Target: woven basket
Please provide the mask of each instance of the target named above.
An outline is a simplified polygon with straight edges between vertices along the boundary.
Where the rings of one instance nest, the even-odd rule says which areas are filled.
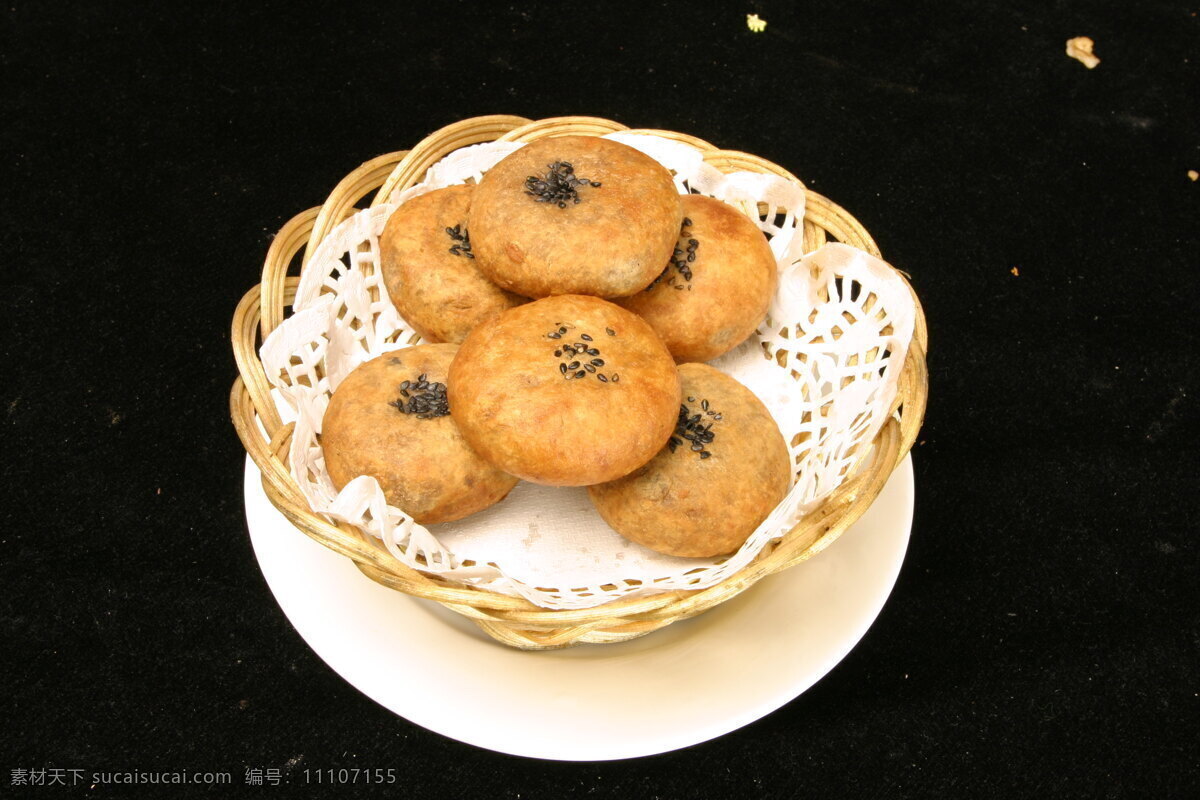
[[[486,141],[527,141],[568,134],[600,135],[629,129],[617,123],[592,117],[564,117],[533,121],[518,117],[497,115],[468,119],[436,131],[409,151],[390,153],[366,162],[340,182],[323,205],[301,213],[286,223],[269,247],[260,284],[243,296],[232,321],[232,343],[240,374],[231,391],[231,415],[241,441],[261,472],[266,497],[301,531],[332,550],[350,558],[365,575],[389,588],[436,602],[472,620],[490,636],[506,645],[532,650],[560,648],[578,643],[610,643],[631,639],[701,613],[737,595],[765,577],[802,562],[824,549],[865,512],[911,447],[921,424],[927,397],[926,323],[915,293],[916,327],[902,372],[893,418],[879,431],[870,461],[778,541],[766,547],[755,561],[721,583],[699,591],[676,591],[626,599],[587,609],[553,610],[538,607],[525,599],[461,585],[411,569],[394,559],[377,541],[348,525],[336,525],[311,511],[286,466],[293,425],[282,422],[270,394],[270,385],[257,353],[261,341],[282,323],[300,280],[289,269],[303,270],[316,247],[336,225],[365,205],[383,204],[392,193],[420,182],[429,167],[454,150]],[[879,255],[876,243],[856,219],[823,196],[807,190],[803,229],[805,253],[833,239]],[[659,130],[641,131],[695,146],[703,152],[705,161],[723,172],[750,171],[797,179],[782,168],[751,154],[722,150],[689,135]]]

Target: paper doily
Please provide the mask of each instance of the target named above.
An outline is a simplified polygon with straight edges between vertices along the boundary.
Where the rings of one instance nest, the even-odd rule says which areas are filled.
[[[704,162],[700,152],[689,145],[646,134],[614,133],[607,136],[645,152],[671,170],[679,191],[709,195],[739,208],[763,230],[779,263],[780,283],[767,319],[745,343],[710,363],[748,386],[768,407],[790,447],[797,476],[788,495],[735,554],[713,560],[668,557],[629,542],[610,529],[593,509],[584,488],[543,487],[523,482],[500,504],[463,520],[431,526],[418,525],[400,509],[388,505],[375,479],[362,476],[336,492],[326,471],[318,438],[329,397],[348,373],[365,360],[420,341],[388,299],[379,267],[379,237],[389,216],[404,200],[444,186],[475,181],[498,160],[524,145],[514,142],[485,143],[457,150],[430,168],[421,183],[392,196],[387,203],[355,214],[331,231],[306,265],[290,317],[265,340],[260,355],[267,374],[295,424],[289,457],[291,471],[313,510],[363,529],[406,565],[453,580],[525,598],[548,609],[587,608],[628,596],[711,586],[734,574],[854,473],[889,414],[913,330],[916,309],[906,284],[885,262],[850,246],[832,242],[809,254],[802,254],[803,186],[775,176],[747,172],[723,173]]]

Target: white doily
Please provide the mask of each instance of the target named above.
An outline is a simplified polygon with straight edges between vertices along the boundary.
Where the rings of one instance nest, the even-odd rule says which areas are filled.
[[[375,479],[363,476],[336,492],[327,473],[317,436],[330,394],[355,366],[379,354],[411,345],[417,338],[389,301],[379,267],[379,236],[389,216],[404,200],[443,186],[473,181],[521,143],[486,143],[457,150],[429,169],[423,182],[345,220],[323,240],[307,265],[293,306],[295,313],[268,337],[261,349],[262,363],[295,422],[289,467],[314,511],[367,530],[404,564],[457,581],[523,597],[546,608],[587,608],[627,596],[710,586],[737,572],[851,475],[866,454],[890,410],[913,329],[915,310],[908,288],[888,265],[860,250],[834,242],[806,255],[802,253],[803,186],[780,178],[751,172],[724,174],[703,162],[700,152],[688,145],[645,134],[615,133],[607,136],[643,151],[671,170],[681,193],[701,193],[721,199],[745,212],[768,236],[780,270],[780,286],[767,320],[748,341],[711,363],[748,386],[767,406],[790,445],[798,476],[789,494],[734,555],[715,559],[688,559],[661,555],[623,539],[599,519],[582,488],[551,488],[522,482],[498,505],[458,522],[422,526],[386,501]]]

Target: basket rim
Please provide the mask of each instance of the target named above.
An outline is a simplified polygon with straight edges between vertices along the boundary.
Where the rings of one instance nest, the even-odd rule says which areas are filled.
[[[367,535],[345,524],[334,524],[309,509],[286,464],[292,424],[282,424],[270,394],[270,385],[257,353],[257,345],[282,323],[300,280],[288,274],[296,259],[305,270],[310,255],[334,227],[370,198],[369,208],[383,204],[392,193],[421,181],[428,167],[453,150],[486,141],[528,141],[549,136],[614,132],[645,133],[684,142],[701,150],[705,161],[724,172],[743,170],[774,174],[804,185],[788,171],[753,154],[721,149],[688,134],[652,129],[635,129],[597,117],[555,117],[534,121],[504,114],[464,119],[435,131],[410,150],[388,153],[365,162],[340,181],[322,205],[297,214],[282,227],[268,250],[260,283],[244,295],[234,314],[231,339],[239,374],[231,390],[231,417],[242,444],[262,473],[266,497],[302,532],[351,560],[371,579],[406,594],[433,600],[471,619],[498,642],[524,649],[550,649],[583,642],[602,643],[627,640],[704,611],[736,595],[768,575],[796,565],[825,549],[865,511],[914,443],[924,415],[929,388],[925,357],[928,334],[923,309],[907,275],[895,269],[913,297],[916,323],[890,418],[877,435],[869,462],[741,571],[704,590],[677,590],[617,600],[585,609],[547,609],[522,598],[459,584],[409,568],[369,541]],[[832,238],[881,258],[878,246],[857,219],[824,196],[805,187],[806,203],[803,227],[805,253]]]

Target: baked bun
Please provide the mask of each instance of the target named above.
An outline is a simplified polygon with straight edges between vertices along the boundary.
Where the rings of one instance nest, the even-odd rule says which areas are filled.
[[[435,190],[407,201],[391,215],[380,238],[380,264],[389,297],[403,318],[428,342],[461,342],[468,332],[480,322],[508,308],[524,303],[527,299],[503,290],[490,282],[477,267],[466,223],[473,186],[459,185]]]
[[[643,291],[614,302],[642,316],[654,328],[678,362],[709,361],[742,343],[764,319],[777,286],[777,263],[762,231],[746,216],[724,202],[702,195],[683,196],[684,220],[674,252],[665,270]]]
[[[591,136],[564,136],[534,141],[506,157],[484,174],[471,201],[471,242],[480,267],[498,286],[531,298],[575,293],[606,297],[628,296],[642,290],[661,272],[675,244],[682,215],[680,197],[668,170],[641,152],[614,141]]]
[[[619,478],[647,461],[665,444],[675,425],[680,395],[679,379],[672,357],[649,326],[640,318],[606,301],[590,296],[568,295],[543,299],[509,310],[477,327],[466,339],[450,367],[449,385],[450,410],[465,438],[478,453],[499,468],[532,482],[550,485],[587,485]]]
[[[767,409],[751,391],[731,377],[703,363],[690,363],[679,366],[685,400],[677,409],[677,428],[667,444],[653,459],[624,478],[588,488],[589,496],[602,518],[618,533],[637,543],[664,554],[689,557],[710,557],[735,552],[789,491],[792,461],[783,437]]]
[[[456,520],[484,509],[503,499],[518,481],[482,460],[466,443],[447,410],[445,384],[450,364],[459,346],[451,344],[427,344],[386,353],[359,366],[345,378],[334,393],[323,418],[320,440],[328,473],[339,490],[356,477],[366,475],[377,478],[389,503],[410,515],[417,523],[428,524]]]

